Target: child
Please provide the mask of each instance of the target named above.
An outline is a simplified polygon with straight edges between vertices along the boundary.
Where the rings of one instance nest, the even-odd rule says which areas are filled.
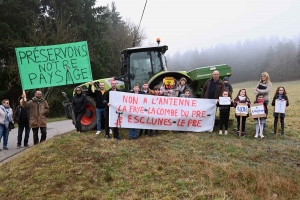
[[[143,82],[142,88],[141,91],[142,94],[150,94],[151,92],[149,88],[149,86],[148,82]],[[140,129],[139,133],[139,137],[143,135],[143,132],[146,136],[148,133],[148,129]]]
[[[137,139],[137,133],[138,129],[130,128],[129,131],[129,140],[133,139]],[[135,84],[133,90],[132,92],[131,90],[131,93],[138,94],[142,94],[142,92],[140,92],[139,84]]]
[[[181,97],[181,95],[184,95],[185,91],[187,88],[186,84],[187,82],[186,78],[182,77],[179,82],[178,89],[178,97]]]
[[[234,100],[234,105],[235,109],[237,105],[239,103],[246,103],[249,109],[250,105],[250,100],[247,96],[246,94],[246,90],[245,89],[241,89],[241,91],[240,89],[237,96]],[[240,126],[240,117],[242,117],[242,128],[241,133],[242,131],[242,136],[245,136],[245,128],[246,120],[249,115],[248,113],[247,116],[240,116],[236,115],[237,123],[237,131],[238,129],[237,133],[239,136]]]
[[[276,100],[286,101],[286,106],[289,106],[289,102],[285,88],[283,86],[279,86],[276,91],[273,98],[272,102],[272,106],[276,106],[275,105]],[[281,136],[284,136],[284,123],[285,113],[280,113],[281,132]],[[274,134],[276,134],[277,130],[278,116],[279,114],[274,112],[273,114],[274,118]]]
[[[230,107],[233,107],[233,103],[231,99],[231,105],[220,105],[219,102],[219,98],[217,102],[217,107],[220,107],[220,127],[219,134],[222,135],[223,124],[224,124],[225,130],[224,134],[227,135],[228,133],[228,123],[230,112]],[[230,97],[230,94],[228,90],[226,88],[222,93],[222,97]]]
[[[180,97],[187,98],[191,98],[190,91],[191,90],[186,89],[184,93],[185,94],[181,94]]]
[[[233,89],[231,83],[229,83],[229,78],[228,77],[224,77],[223,80],[225,86],[225,90],[226,89],[230,92],[231,96],[233,93]]]
[[[265,110],[266,117],[260,117],[259,120],[261,121],[258,121],[258,118],[255,118],[254,120],[256,124],[256,133],[254,137],[257,138],[260,136],[261,138],[265,137],[264,136],[263,133],[264,127],[263,129],[265,122],[266,124],[266,118],[268,114],[267,105],[267,104],[264,99],[264,95],[265,96],[263,93],[259,93],[256,95],[256,99],[254,103],[263,103],[264,107],[264,112]],[[260,131],[261,131],[261,135],[260,135]]]

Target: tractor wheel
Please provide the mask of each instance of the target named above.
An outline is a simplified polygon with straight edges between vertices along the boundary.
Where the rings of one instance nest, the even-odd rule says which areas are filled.
[[[97,123],[96,110],[96,106],[95,102],[93,98],[89,96],[87,96],[87,101],[86,112],[83,116],[81,120],[82,127],[82,131],[84,132],[89,131],[95,129]],[[74,112],[72,112],[72,119],[74,126],[76,123],[76,121]]]

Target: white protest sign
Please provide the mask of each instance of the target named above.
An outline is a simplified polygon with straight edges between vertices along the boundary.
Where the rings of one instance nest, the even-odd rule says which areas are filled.
[[[190,131],[199,132],[212,131],[214,126],[216,109],[216,99],[207,99],[185,98],[171,97],[148,95],[137,94],[122,92],[110,91],[110,97],[109,101],[111,105],[109,109],[109,127],[115,127],[132,128],[141,129],[164,130]]]
[[[238,115],[244,116],[248,114],[248,106],[245,104],[237,104],[235,113]]]
[[[229,97],[219,97],[219,105],[231,105],[231,98]]]
[[[278,100],[278,98],[275,102],[275,112],[278,113],[285,113],[286,105],[286,101],[284,100]]]
[[[251,107],[251,116],[252,118],[256,118],[265,117],[265,113],[264,106],[263,104],[252,104]]]

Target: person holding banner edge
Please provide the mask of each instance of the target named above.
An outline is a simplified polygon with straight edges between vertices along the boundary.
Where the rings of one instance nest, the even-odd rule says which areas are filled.
[[[282,101],[286,101],[286,106],[289,106],[289,102],[285,88],[283,86],[279,86],[276,91],[273,98],[272,102],[272,106],[275,106],[277,100]],[[281,131],[281,136],[284,136],[284,123],[285,113],[276,113],[275,110],[273,114],[274,118],[274,136],[277,133],[278,129],[278,120],[280,117]]]
[[[239,103],[246,104],[248,108],[250,107],[250,103],[251,103],[249,98],[248,97],[246,93],[246,89],[240,89],[238,93],[238,94],[234,100],[234,107],[236,108]],[[241,136],[244,137],[245,135],[245,126],[247,117],[249,117],[249,114],[248,114],[245,116],[237,115],[236,113],[237,125],[237,135],[240,135],[240,130],[241,132]]]
[[[105,92],[104,96],[104,100],[103,102],[105,106],[105,134],[106,139],[108,139],[110,138],[109,133],[109,106],[111,106],[111,103],[109,103],[109,92],[112,91],[120,91],[117,88],[117,81],[115,80],[113,80],[109,83],[111,83],[111,88]],[[115,139],[120,140],[121,140],[120,135],[119,137],[119,132],[118,127],[114,127],[116,128],[113,128],[113,134]]]
[[[87,99],[86,95],[81,92],[83,92],[81,87],[76,87],[75,92],[76,92],[72,100],[72,108],[74,112],[75,116],[76,123],[75,126],[78,134],[79,134],[83,131],[82,130],[81,120],[86,111]]]
[[[22,106],[30,110],[29,114],[30,118],[29,123],[30,128],[32,128],[34,143],[34,145],[36,145],[40,142],[42,142],[46,140],[47,134],[47,119],[46,115],[49,113],[49,107],[47,101],[42,97],[42,93],[39,89],[35,92],[35,96],[31,100],[27,101],[26,95],[25,91],[23,91],[22,98]],[[39,142],[38,129],[42,130],[41,131],[41,138]]]

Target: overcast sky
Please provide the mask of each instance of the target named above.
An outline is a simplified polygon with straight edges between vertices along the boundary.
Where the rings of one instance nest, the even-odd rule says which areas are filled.
[[[248,39],[257,39],[263,36],[268,38],[272,35],[276,35],[280,37],[292,38],[300,33],[300,0],[187,0],[183,1],[167,0],[148,0],[143,18],[141,24],[141,26],[148,37],[143,44],[148,45],[155,42],[157,37],[161,37],[161,43],[169,46],[168,52],[172,55],[178,51],[183,52],[189,49],[199,48],[198,49],[209,47],[221,43],[234,43]],[[114,0],[118,10],[123,19],[128,19],[137,24],[139,23],[146,0]],[[111,4],[112,1],[104,0],[97,0],[96,6]]]

